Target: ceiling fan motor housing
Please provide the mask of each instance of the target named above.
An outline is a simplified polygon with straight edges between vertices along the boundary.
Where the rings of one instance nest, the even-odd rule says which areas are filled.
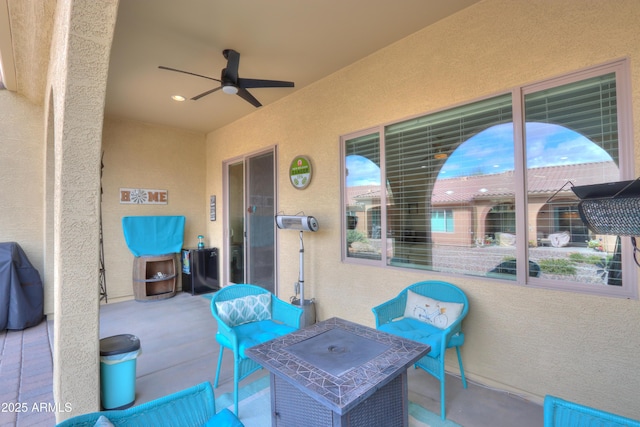
[[[238,92],[237,82],[235,82],[227,76],[227,68],[223,68],[221,74],[221,83],[222,91],[227,94],[237,94]]]

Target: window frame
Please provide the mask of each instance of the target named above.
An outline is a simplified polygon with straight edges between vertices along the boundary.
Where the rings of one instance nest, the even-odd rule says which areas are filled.
[[[368,135],[377,134],[380,146],[380,181],[382,189],[386,189],[387,183],[386,170],[385,129],[390,126],[507,94],[511,94],[514,138],[514,164],[516,220],[516,234],[528,237],[520,240],[527,242],[530,238],[528,229],[527,174],[524,119],[524,104],[526,95],[610,73],[615,73],[617,104],[619,167],[619,180],[634,180],[634,148],[632,120],[632,102],[629,63],[627,58],[617,60],[532,83],[520,85],[509,90],[459,104],[397,120],[340,136],[341,190],[341,259],[342,263],[367,265],[385,268],[408,270],[421,273],[455,277],[472,277],[479,280],[497,280],[523,286],[624,298],[638,299],[637,268],[633,256],[633,247],[629,237],[622,237],[622,286],[596,286],[585,283],[564,281],[528,276],[528,262],[517,262],[515,281],[490,277],[476,276],[468,276],[458,273],[393,265],[385,255],[388,248],[386,239],[381,239],[382,251],[380,259],[361,258],[348,255],[346,245],[346,213],[345,198],[347,189],[346,172],[346,143],[352,139]],[[387,236],[387,191],[380,191],[381,236]],[[517,242],[515,254],[517,259],[529,260],[527,243]]]
[[[345,135],[340,138],[340,160],[341,170],[340,179],[341,233],[341,261],[350,260],[347,262],[379,265],[377,266],[386,265],[385,258],[381,256],[381,259],[369,259],[353,257],[349,257],[347,251],[347,245],[342,243],[347,243],[347,212],[349,212],[345,204],[347,184],[347,169],[345,152],[347,141],[378,133],[379,147],[381,151],[383,147],[382,137],[379,133],[381,126],[377,126]],[[381,235],[386,236],[386,211],[385,203],[381,203],[380,209],[381,225]],[[385,180],[384,168],[380,167],[380,184],[382,188]],[[383,153],[380,153],[381,165],[382,166]],[[386,196],[381,195],[381,200],[386,200]]]

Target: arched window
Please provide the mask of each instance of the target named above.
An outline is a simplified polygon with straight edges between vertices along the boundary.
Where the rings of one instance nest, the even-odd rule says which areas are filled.
[[[634,295],[635,270],[627,257],[614,264],[608,260],[621,258],[615,236],[593,235],[577,214],[577,199],[570,187],[633,179],[633,143],[629,126],[621,118],[628,117],[629,100],[625,90],[619,91],[620,76],[629,72],[622,61],[610,65],[530,86],[524,86],[506,94],[380,127],[341,138],[345,174],[343,178],[345,223],[344,261],[358,259],[380,266],[386,265],[452,274],[487,276],[540,286],[628,296]],[[356,215],[361,236],[346,234],[349,215]],[[380,239],[372,242],[373,228],[361,223],[380,217]],[[619,278],[622,272],[622,286],[611,287],[602,268]],[[497,268],[508,259],[515,267],[507,270]],[[374,207],[380,215],[364,215]],[[532,265],[537,274],[530,275]],[[352,244],[356,237],[362,241]]]

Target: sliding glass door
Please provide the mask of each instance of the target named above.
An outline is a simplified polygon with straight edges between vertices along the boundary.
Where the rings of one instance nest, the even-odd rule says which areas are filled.
[[[227,164],[227,211],[225,228],[227,232],[227,275],[229,283],[252,283],[275,293],[275,225],[274,221],[275,209],[275,148],[266,152],[251,155]]]
[[[227,247],[225,251],[227,261],[228,259],[227,272],[228,282],[233,283],[245,283],[245,241],[244,237],[245,233],[244,184],[244,161],[240,161],[235,163],[227,165],[227,194],[228,202],[226,203],[227,213],[225,228],[227,231]]]

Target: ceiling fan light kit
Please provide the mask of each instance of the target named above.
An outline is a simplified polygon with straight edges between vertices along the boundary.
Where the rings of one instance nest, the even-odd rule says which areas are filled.
[[[196,100],[222,89],[223,93],[239,96],[257,108],[263,105],[246,89],[253,88],[271,88],[294,87],[294,83],[287,81],[252,79],[248,79],[240,78],[238,73],[240,54],[236,51],[232,49],[225,49],[222,54],[227,60],[227,66],[222,70],[220,79],[210,77],[186,71],[159,65],[160,69],[182,73],[215,81],[219,82],[220,86],[213,88],[191,98],[191,100]]]
[[[222,87],[222,90],[224,93],[234,95],[238,93],[238,88],[232,85],[227,85]]]

